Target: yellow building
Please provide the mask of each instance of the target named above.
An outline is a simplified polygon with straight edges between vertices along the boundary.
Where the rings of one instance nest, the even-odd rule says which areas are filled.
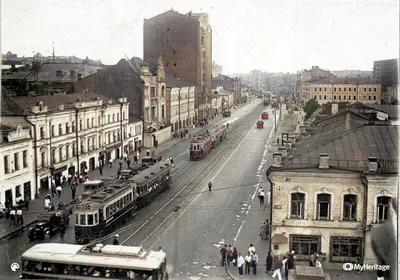
[[[381,104],[381,84],[377,84],[368,79],[354,78],[326,78],[315,81],[304,82],[302,85],[303,96],[307,96],[310,99],[316,99],[320,105],[329,102],[348,102],[352,103],[359,102],[367,104]]]

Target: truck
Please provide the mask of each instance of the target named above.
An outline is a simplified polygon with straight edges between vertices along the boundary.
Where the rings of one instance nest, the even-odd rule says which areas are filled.
[[[265,97],[264,100],[264,106],[269,106],[270,105],[270,101],[269,97]]]
[[[224,109],[223,113],[223,117],[231,117],[231,113],[229,108],[225,108],[227,109]]]

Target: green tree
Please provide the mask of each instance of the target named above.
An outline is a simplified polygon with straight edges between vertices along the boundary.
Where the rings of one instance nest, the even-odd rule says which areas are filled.
[[[306,118],[309,118],[320,106],[316,100],[314,99],[312,99],[308,101],[304,107],[304,111],[306,114]]]

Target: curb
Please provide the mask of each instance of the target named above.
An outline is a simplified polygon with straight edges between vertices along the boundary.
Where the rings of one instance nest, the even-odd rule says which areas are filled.
[[[225,269],[229,277],[233,279],[233,280],[237,280],[237,278],[232,275],[227,267],[225,265]]]
[[[12,231],[5,235],[0,237],[0,241],[5,239],[9,237],[14,235],[16,232],[21,231],[21,234],[15,236],[10,238],[11,239],[15,237],[19,236],[26,230],[24,229],[30,227],[30,226],[38,221],[39,220],[35,220],[27,224]]]

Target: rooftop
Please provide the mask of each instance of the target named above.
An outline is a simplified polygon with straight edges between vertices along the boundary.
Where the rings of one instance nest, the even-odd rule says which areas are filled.
[[[149,166],[150,167],[141,171],[141,172],[130,179],[134,182],[139,186],[140,186],[147,182],[158,175],[159,174],[163,172],[167,169],[169,168],[168,164],[162,161],[159,162],[153,165]]]
[[[376,82],[374,80],[365,78],[342,78],[330,77],[332,78],[327,78],[319,79],[315,80],[315,79],[308,81],[306,81],[306,83],[315,84],[376,84]]]
[[[189,82],[181,80],[177,77],[173,75],[165,73],[166,82],[166,86],[169,87],[173,87],[171,88],[178,87],[194,87],[195,85]]]

